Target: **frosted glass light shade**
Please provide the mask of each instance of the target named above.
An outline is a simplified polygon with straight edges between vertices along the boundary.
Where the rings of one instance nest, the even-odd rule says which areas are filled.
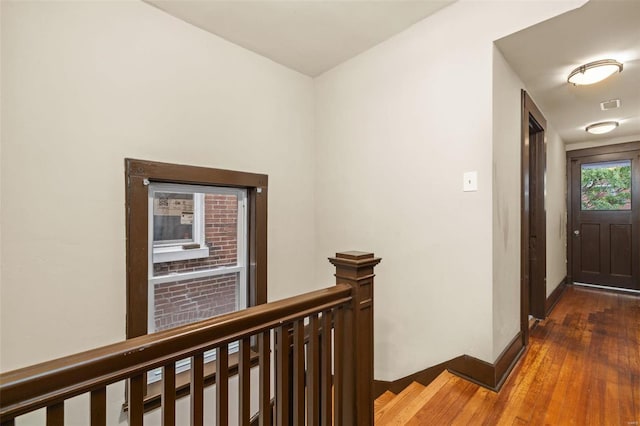
[[[611,59],[607,59],[593,62],[583,65],[573,70],[569,75],[567,81],[572,84],[577,85],[590,85],[601,81],[618,72],[621,72],[623,68],[623,64]]]
[[[609,121],[605,122],[601,122],[588,125],[585,130],[592,134],[604,134],[609,132],[615,129],[620,124],[616,121]]]

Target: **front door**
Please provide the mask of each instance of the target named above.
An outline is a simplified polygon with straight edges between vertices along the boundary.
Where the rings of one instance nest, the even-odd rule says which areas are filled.
[[[571,215],[569,228],[571,273],[574,282],[630,289],[640,290],[639,274],[640,264],[640,142],[618,146],[603,147],[598,150],[569,151],[568,155],[570,174],[569,198]]]

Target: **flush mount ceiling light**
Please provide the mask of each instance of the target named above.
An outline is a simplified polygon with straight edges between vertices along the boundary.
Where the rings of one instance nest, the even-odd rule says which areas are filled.
[[[572,71],[569,75],[567,81],[572,84],[577,85],[590,85],[601,81],[615,73],[623,71],[623,64],[612,59],[607,59],[591,62],[580,66]]]
[[[615,121],[607,121],[605,122],[594,123],[589,125],[584,129],[589,133],[598,135],[607,133],[613,130],[619,126],[619,122]]]

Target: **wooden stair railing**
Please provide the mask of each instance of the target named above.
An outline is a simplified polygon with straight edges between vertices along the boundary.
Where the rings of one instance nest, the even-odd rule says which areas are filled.
[[[250,420],[250,350],[257,349],[259,362],[258,373],[259,424],[263,426],[301,424],[316,425],[373,425],[373,267],[381,261],[370,253],[344,252],[329,260],[336,266],[336,286],[273,302],[162,332],[138,337],[55,360],[0,374],[0,426],[13,426],[16,417],[46,407],[46,426],[60,426],[65,424],[65,401],[78,395],[89,394],[90,426],[106,426],[107,386],[126,379],[129,425],[144,425],[146,373],[161,366],[163,373],[161,408],[163,426],[176,425],[176,361],[191,358],[190,425],[199,426],[204,423],[204,386],[204,352],[216,349],[216,425],[229,424],[229,343],[239,341],[238,384],[238,410],[238,424],[248,425]],[[275,422],[272,422],[271,387],[273,379],[275,392]],[[272,340],[275,375],[272,380],[271,357]]]

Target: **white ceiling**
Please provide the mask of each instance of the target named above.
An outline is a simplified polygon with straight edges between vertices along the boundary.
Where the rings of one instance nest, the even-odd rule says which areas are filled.
[[[266,0],[250,1],[192,0],[144,0],[172,15],[295,70],[314,77],[400,32],[456,0],[388,0],[384,1],[354,0]]]
[[[630,0],[591,1],[584,6],[496,41],[497,46],[524,83],[533,99],[566,143],[615,138],[640,134],[640,0]],[[573,86],[566,82],[569,73],[578,66],[598,59],[616,59],[624,64],[623,72],[591,86]],[[584,127],[591,123],[609,120],[620,120],[620,126],[610,133],[597,136],[586,133]],[[600,110],[600,102],[620,98],[621,108],[605,111]]]
[[[548,120],[566,143],[629,137],[640,135],[640,0],[592,0],[584,6],[501,39],[496,43]],[[381,42],[456,0],[291,0],[144,0],[170,14],[293,69],[314,77]],[[592,86],[573,86],[565,83],[569,72],[580,65],[594,60],[613,58],[624,63],[623,72]],[[619,120],[620,126],[607,135],[592,135],[585,132],[584,127],[592,122]],[[622,108],[606,111],[600,111],[600,102],[620,98]]]

